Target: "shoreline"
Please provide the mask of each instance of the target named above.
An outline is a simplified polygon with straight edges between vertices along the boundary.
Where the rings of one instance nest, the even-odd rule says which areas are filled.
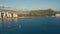
[[[8,18],[0,18],[0,19],[8,19],[8,18],[12,18],[13,19],[13,18],[36,18],[36,17],[8,17]],[[39,16],[39,17],[57,17],[57,18],[60,18],[60,16]],[[38,18],[38,17],[37,18]]]

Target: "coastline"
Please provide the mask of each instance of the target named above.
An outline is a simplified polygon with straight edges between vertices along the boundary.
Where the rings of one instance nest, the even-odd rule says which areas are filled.
[[[12,17],[4,18],[0,18],[1,19],[6,19],[11,18],[9,19],[18,18],[34,18],[45,17],[53,17],[60,18],[60,16],[38,16],[40,17],[35,16],[33,17]]]

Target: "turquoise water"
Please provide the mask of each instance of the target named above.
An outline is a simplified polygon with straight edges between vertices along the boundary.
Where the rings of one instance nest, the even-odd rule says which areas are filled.
[[[10,18],[4,19],[0,19],[0,34],[60,34],[60,18],[52,17],[40,17],[36,18]]]

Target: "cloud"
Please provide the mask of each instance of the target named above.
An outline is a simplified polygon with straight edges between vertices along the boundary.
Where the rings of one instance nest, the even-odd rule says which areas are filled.
[[[0,7],[10,7],[8,5],[4,4],[0,4]]]
[[[10,6],[5,4],[0,4],[0,9],[12,10],[14,8]]]

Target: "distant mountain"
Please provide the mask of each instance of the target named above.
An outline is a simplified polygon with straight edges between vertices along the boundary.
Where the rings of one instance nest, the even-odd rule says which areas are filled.
[[[55,11],[51,9],[46,9],[48,10],[39,10],[27,11],[20,11],[8,10],[0,10],[0,12],[4,11],[5,12],[12,12],[10,13],[14,12],[12,13],[17,13],[19,17],[24,16],[30,16],[28,17],[33,16],[51,16],[55,15]],[[56,11],[56,13],[57,13],[57,12]]]

